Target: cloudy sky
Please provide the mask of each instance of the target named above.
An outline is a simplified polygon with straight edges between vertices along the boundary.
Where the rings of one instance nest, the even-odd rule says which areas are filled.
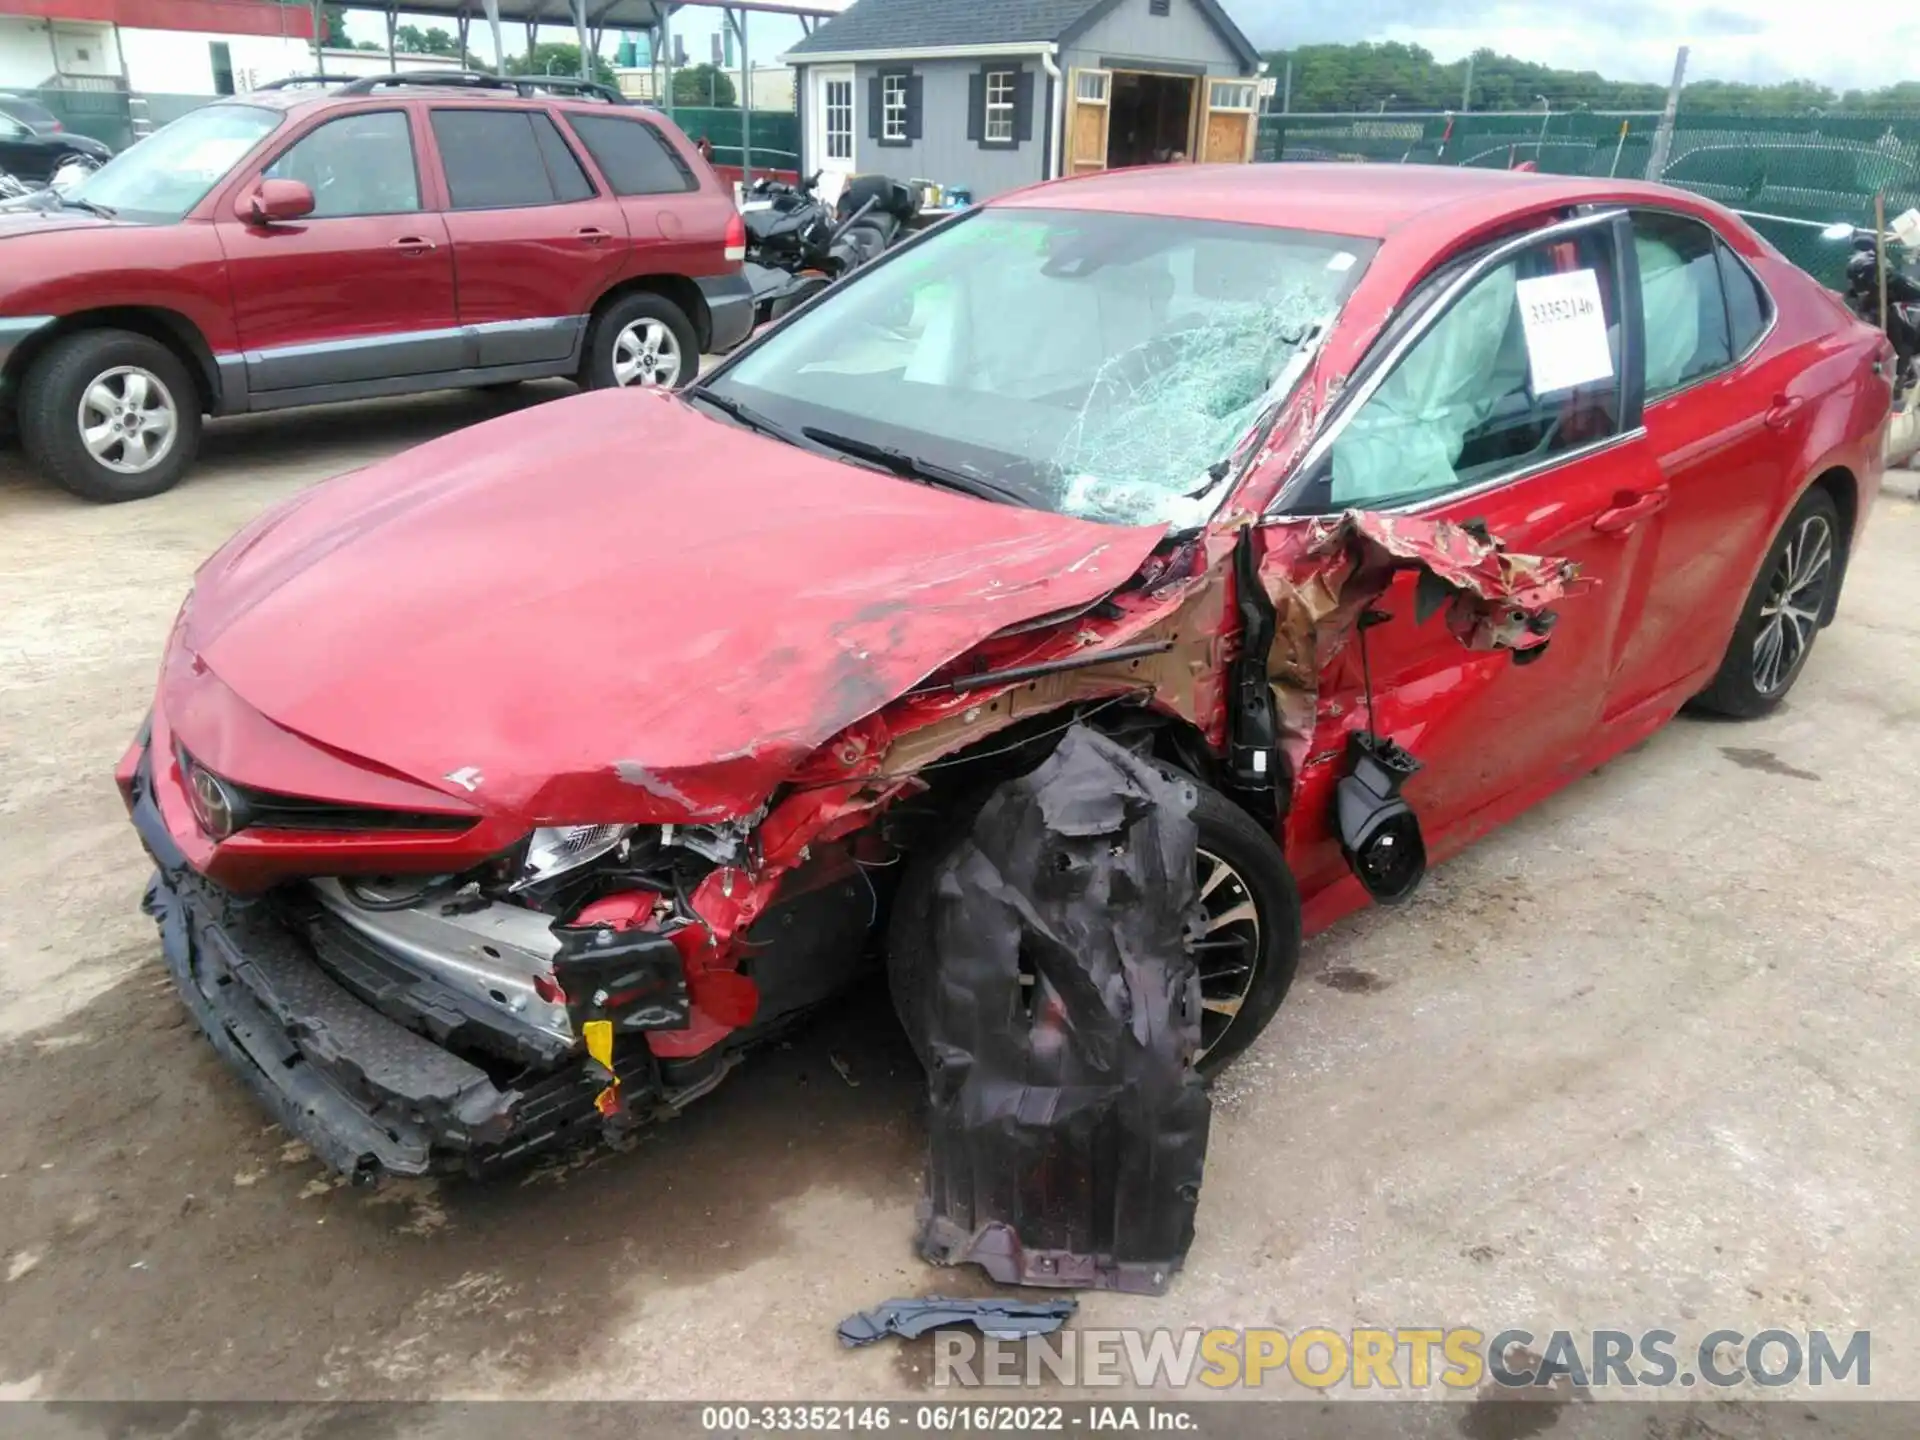
[[[1903,6],[1875,6],[1867,31],[1844,21],[1849,8],[1800,0],[1680,0],[1668,5],[1632,0],[1585,4],[1554,0],[1297,0],[1223,0],[1238,22],[1262,48],[1328,41],[1399,40],[1420,44],[1447,61],[1484,46],[1544,64],[1598,71],[1610,79],[1668,81],[1677,45],[1690,44],[1689,77],[1763,82],[1805,77],[1841,89],[1915,78],[1914,43],[1920,41],[1920,23],[1903,20]]]
[[[1397,40],[1420,44],[1443,60],[1455,60],[1482,46],[1545,64],[1598,71],[1608,78],[1666,83],[1678,44],[1690,44],[1689,77],[1766,82],[1805,77],[1841,90],[1916,78],[1920,48],[1920,18],[1907,20],[1899,3],[1864,10],[1811,0],[1583,0],[1222,0],[1228,10],[1262,49],[1308,43]],[[754,55],[769,61],[802,35],[798,23],[786,17],[757,13],[751,23]],[[674,25],[693,61],[705,60],[719,12],[695,7],[681,10]],[[375,38],[382,32],[379,18],[358,12],[351,21],[356,38]],[[521,26],[507,26],[508,50],[522,49]],[[483,26],[476,26],[475,49],[490,53]],[[543,39],[571,38],[550,27]],[[605,46],[610,52],[618,38],[609,34]]]

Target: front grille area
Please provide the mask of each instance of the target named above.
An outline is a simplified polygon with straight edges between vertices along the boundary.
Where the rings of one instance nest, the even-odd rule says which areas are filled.
[[[246,827],[310,831],[349,832],[411,832],[456,833],[472,828],[478,817],[382,808],[340,805],[334,802],[276,794],[227,782],[228,787],[240,801]]]

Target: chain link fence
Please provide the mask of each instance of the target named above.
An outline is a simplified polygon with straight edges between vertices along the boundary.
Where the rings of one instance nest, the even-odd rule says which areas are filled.
[[[1870,226],[1876,194],[1884,194],[1888,218],[1920,204],[1920,116],[1753,117],[1683,112],[1677,117],[1665,168],[1657,178],[1716,200],[1741,214],[1794,262],[1830,285],[1840,285],[1848,247],[1821,239],[1820,228],[1841,221]],[[1269,114],[1262,117],[1256,159],[1275,162],[1320,160],[1463,165],[1505,169],[1528,163],[1545,172],[1593,177],[1646,178],[1660,121],[1657,112],[1533,112],[1446,114]]]

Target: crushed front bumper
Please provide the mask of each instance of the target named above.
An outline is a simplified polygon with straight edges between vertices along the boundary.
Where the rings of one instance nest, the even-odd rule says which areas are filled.
[[[285,922],[268,899],[243,899],[217,888],[192,869],[167,829],[154,797],[148,759],[143,757],[129,785],[133,821],[157,868],[142,905],[159,924],[164,959],[185,1004],[213,1045],[275,1119],[326,1163],[356,1181],[447,1172],[486,1173],[599,1129],[593,1099],[599,1088],[577,1058],[544,1067],[517,1067],[505,1083],[487,1070],[396,1022],[336,982],[317,961],[306,940]],[[650,1091],[650,1074],[629,1076],[622,1065],[621,1083],[636,1100]]]

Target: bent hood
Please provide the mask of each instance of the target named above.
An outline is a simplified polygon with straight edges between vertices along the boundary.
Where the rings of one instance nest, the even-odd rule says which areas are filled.
[[[237,536],[203,566],[177,641],[252,707],[297,735],[413,777],[484,808],[547,823],[713,818],[747,811],[823,741],[1002,627],[1098,600],[1137,570],[1163,532],[1099,524],[960,496],[798,450],[703,415],[668,396],[610,390],[552,403],[479,425],[302,493]],[[273,789],[271,776],[234,771],[237,779]]]

